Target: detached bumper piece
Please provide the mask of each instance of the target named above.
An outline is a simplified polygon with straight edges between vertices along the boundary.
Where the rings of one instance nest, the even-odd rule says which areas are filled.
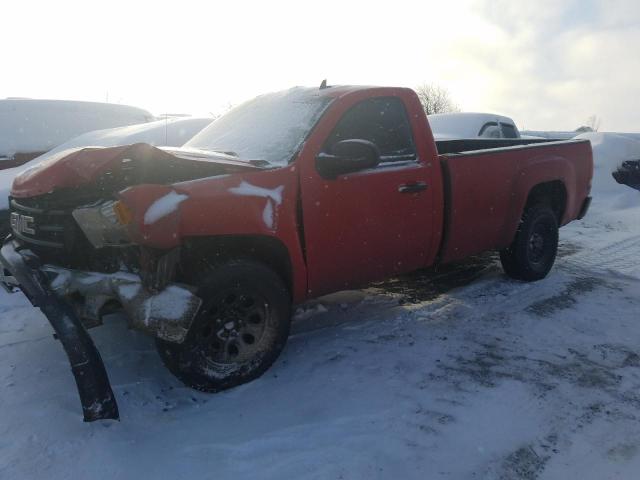
[[[9,237],[0,248],[0,262],[3,268],[0,272],[2,282],[10,291],[18,285],[34,306],[40,308],[51,324],[63,346],[68,357],[77,386],[83,410],[84,421],[89,422],[104,419],[119,419],[118,407],[101,357],[88,333],[70,305],[58,298],[48,286],[48,281],[40,269],[39,259],[28,250],[21,250],[19,245]],[[8,271],[10,275],[5,275],[4,270]]]
[[[93,326],[101,324],[103,308],[113,301],[122,306],[127,315],[130,327],[169,342],[182,344],[203,301],[186,286],[171,282],[158,292],[150,291],[144,287],[140,275],[124,272],[119,272],[108,274],[67,269],[51,265],[42,265],[39,270],[50,280],[49,289],[60,298],[69,298],[75,295],[80,297],[84,300],[74,306],[74,310],[79,317]]]

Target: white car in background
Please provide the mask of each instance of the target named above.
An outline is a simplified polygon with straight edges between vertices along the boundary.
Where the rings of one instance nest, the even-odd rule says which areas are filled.
[[[79,135],[93,130],[125,126],[149,122],[155,119],[153,115],[144,109],[125,105],[93,102],[58,100],[47,100],[16,98],[0,99],[0,170],[15,167],[30,160]]]
[[[78,136],[56,147],[35,160],[41,161],[58,152],[73,148],[94,146],[107,147],[133,144],[138,143],[145,143],[156,146],[180,147],[213,121],[212,117],[195,117],[182,116],[178,117],[167,117],[163,119],[141,124],[92,131]]]
[[[436,140],[468,139],[477,138],[502,139],[516,139],[521,138],[520,132],[511,118],[500,115],[488,113],[449,113],[428,115],[428,119],[433,133]]]
[[[64,151],[86,147],[107,147],[140,143],[145,143],[155,146],[180,147],[213,121],[215,119],[208,117],[176,117],[130,126],[92,131],[76,137],[22,165],[0,171],[0,238],[8,233],[8,198],[14,178],[23,171]]]

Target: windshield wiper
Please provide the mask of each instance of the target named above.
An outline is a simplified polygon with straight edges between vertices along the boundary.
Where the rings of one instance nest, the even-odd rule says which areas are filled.
[[[265,160],[260,159],[256,160],[243,160],[242,161],[250,164],[257,167],[263,167],[271,165],[271,163]],[[240,156],[237,152],[223,149],[211,148],[213,149],[208,149],[216,153],[220,153],[238,158],[240,158]]]
[[[239,155],[237,152],[229,150],[214,148],[209,148],[211,149],[206,149],[208,150],[217,153],[221,153],[228,156],[239,157]]]
[[[272,164],[268,161],[264,160],[248,160],[247,162],[252,165],[258,167],[264,167],[269,166]]]
[[[234,157],[241,161],[245,163],[249,163],[250,165],[258,167],[262,167],[271,166],[272,164],[268,161],[260,159],[256,160],[248,160],[240,159],[240,155],[237,152],[220,148],[207,148],[206,151],[216,153],[220,153],[225,155]]]

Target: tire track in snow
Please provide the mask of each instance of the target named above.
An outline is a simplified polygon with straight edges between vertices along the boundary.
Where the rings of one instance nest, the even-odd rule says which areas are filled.
[[[613,242],[601,248],[593,250],[583,250],[580,255],[576,255],[567,260],[568,267],[574,271],[584,273],[616,274],[640,280],[640,248],[640,236],[633,236],[625,239]]]

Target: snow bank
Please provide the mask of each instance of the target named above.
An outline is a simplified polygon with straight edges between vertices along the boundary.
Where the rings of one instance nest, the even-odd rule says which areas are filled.
[[[593,208],[598,211],[627,209],[640,207],[640,192],[623,185],[617,183],[611,173],[617,169],[621,163],[627,160],[640,159],[640,140],[632,134],[600,133],[591,132],[579,135],[575,139],[589,139],[592,145],[594,158],[594,176],[592,184]]]
[[[602,133],[591,132],[578,135],[575,139],[587,139],[591,142],[594,152],[599,158],[599,166],[609,165],[611,172],[615,171],[625,160],[636,160],[640,159],[640,136],[637,137],[632,134]]]

